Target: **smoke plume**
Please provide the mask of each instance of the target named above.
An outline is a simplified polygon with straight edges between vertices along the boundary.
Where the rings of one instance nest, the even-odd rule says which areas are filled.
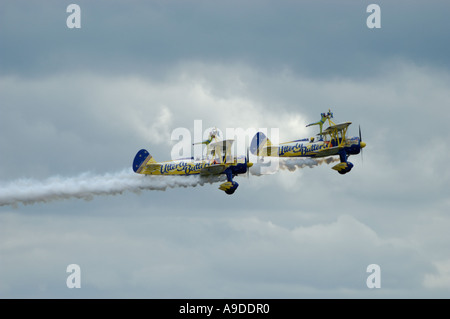
[[[280,169],[286,169],[290,171],[294,171],[299,168],[309,167],[310,168],[323,164],[328,164],[341,160],[337,157],[328,157],[326,158],[319,159],[305,158],[296,158],[280,159],[279,164]]]
[[[0,206],[10,205],[15,207],[19,204],[27,205],[37,203],[45,203],[53,201],[74,198],[88,200],[92,200],[95,196],[106,195],[118,195],[127,192],[139,193],[145,190],[155,190],[164,191],[168,188],[201,186],[207,183],[212,183],[224,180],[224,175],[206,177],[197,175],[185,176],[147,176],[134,173],[129,169],[114,173],[110,173],[102,175],[94,175],[90,173],[84,173],[76,177],[66,177],[56,176],[43,181],[28,179],[21,179],[7,183],[0,184]],[[322,159],[301,158],[277,159],[278,163],[269,167],[265,164],[259,163],[255,163],[250,172],[256,176],[275,173],[279,169],[293,171],[307,166],[311,168],[324,163],[328,164],[340,160],[335,158],[330,157]]]
[[[253,165],[250,169],[250,173],[255,176],[274,174],[280,169],[285,170],[294,171],[301,168],[308,167],[312,168],[319,165],[324,164],[329,164],[340,160],[339,157],[331,157],[315,159],[311,158],[290,158],[268,157],[255,157],[254,160]]]
[[[193,176],[148,176],[137,174],[128,169],[113,174],[95,175],[89,173],[85,173],[75,177],[52,177],[43,181],[39,181],[31,179],[22,179],[10,182],[7,184],[0,184],[0,206],[24,204],[44,203],[59,200],[73,198],[88,200],[100,195],[116,195],[128,192],[139,193],[144,190],[156,190],[163,191],[168,188],[183,187],[193,187],[207,183],[212,183],[220,180],[221,178]]]

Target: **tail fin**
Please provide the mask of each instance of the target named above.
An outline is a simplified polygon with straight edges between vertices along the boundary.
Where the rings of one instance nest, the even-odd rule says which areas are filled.
[[[272,145],[271,141],[267,138],[265,134],[261,132],[257,132],[253,138],[251,142],[250,149],[251,153],[258,156],[262,156],[267,155],[263,150],[265,148],[270,148]]]
[[[136,155],[133,162],[133,167],[132,167],[134,172],[139,173],[146,164],[151,163],[156,163],[156,162],[152,156],[153,155],[150,155],[148,151],[144,149],[141,149]]]

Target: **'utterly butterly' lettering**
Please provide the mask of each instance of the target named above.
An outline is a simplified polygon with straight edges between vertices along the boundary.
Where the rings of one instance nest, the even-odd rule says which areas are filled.
[[[208,163],[201,163],[203,162],[195,163],[180,162],[178,163],[167,163],[163,165],[161,165],[160,170],[161,174],[167,174],[171,172],[183,172],[184,174],[188,174],[198,172],[203,168],[211,165]]]
[[[279,156],[282,156],[287,153],[293,153],[298,156],[303,155],[307,155],[312,152],[317,151],[326,147],[327,145],[323,142],[319,142],[321,143],[306,144],[306,145],[302,143],[297,143],[293,145],[280,145],[279,150]]]

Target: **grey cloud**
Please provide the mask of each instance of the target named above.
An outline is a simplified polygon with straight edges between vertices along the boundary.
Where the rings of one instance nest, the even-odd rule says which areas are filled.
[[[170,134],[175,127],[193,128],[194,120],[203,119],[203,127],[279,127],[282,139],[298,139],[315,133],[304,126],[331,107],[337,121],[353,121],[349,134],[357,135],[359,123],[365,140],[364,164],[360,156],[349,158],[356,165],[350,174],[341,176],[325,165],[263,176],[237,177],[240,187],[232,197],[221,193],[216,184],[95,198],[90,201],[71,199],[44,204],[0,208],[0,269],[0,295],[8,297],[213,297],[414,297],[445,296],[448,285],[448,201],[445,192],[450,181],[446,168],[448,130],[448,44],[444,41],[449,5],[440,2],[424,5],[418,2],[379,2],[382,9],[382,30],[369,30],[365,25],[365,4],[317,2],[226,2],[184,2],[144,3],[136,8],[124,2],[78,2],[82,9],[82,30],[68,30],[65,26],[65,4],[47,1],[48,5],[3,1],[0,5],[1,92],[0,177],[3,183],[24,177],[43,180],[54,175],[72,177],[88,171],[98,175],[117,172],[129,167],[136,150],[147,147],[158,160],[169,160],[171,147]],[[67,289],[65,267],[72,262],[81,264],[84,288],[77,291]],[[366,266],[378,262],[382,268],[382,289],[375,291],[365,288]]]
[[[339,75],[367,77],[377,73],[379,65],[386,61],[400,56],[420,64],[429,64],[448,68],[448,48],[445,30],[449,6],[437,0],[424,6],[417,2],[399,2],[383,1],[378,3],[382,9],[382,29],[371,30],[366,27],[366,8],[368,4],[345,1],[333,3],[322,1],[290,2],[254,1],[238,2],[177,1],[168,3],[143,2],[133,6],[124,2],[78,2],[82,10],[82,28],[77,30],[68,30],[65,24],[67,14],[63,3],[50,1],[45,5],[24,2],[3,4],[2,19],[4,25],[0,33],[3,56],[1,67],[2,73],[36,75],[42,73],[58,73],[67,70],[95,70],[106,74],[128,73],[161,74],[170,64],[188,61],[220,61],[226,63],[238,61],[275,70],[284,66],[311,77],[334,76]]]

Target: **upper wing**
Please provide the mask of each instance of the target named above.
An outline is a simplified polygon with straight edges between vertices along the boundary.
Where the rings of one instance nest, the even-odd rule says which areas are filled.
[[[325,130],[324,129],[323,133],[319,133],[318,135],[329,135],[331,139],[332,140],[333,140],[339,144],[338,147],[343,147],[346,141],[347,137],[346,138],[348,127],[351,123],[352,122],[344,122],[346,123],[342,123],[330,126]]]
[[[228,140],[223,140],[215,142],[213,142],[208,145],[210,148],[221,147],[222,149],[226,149],[231,147],[234,141],[233,139],[226,139]]]
[[[346,130],[351,123],[352,122],[344,122],[346,123],[342,123],[330,126],[325,130],[324,130],[322,134],[330,134],[334,132],[341,131],[346,131]]]

